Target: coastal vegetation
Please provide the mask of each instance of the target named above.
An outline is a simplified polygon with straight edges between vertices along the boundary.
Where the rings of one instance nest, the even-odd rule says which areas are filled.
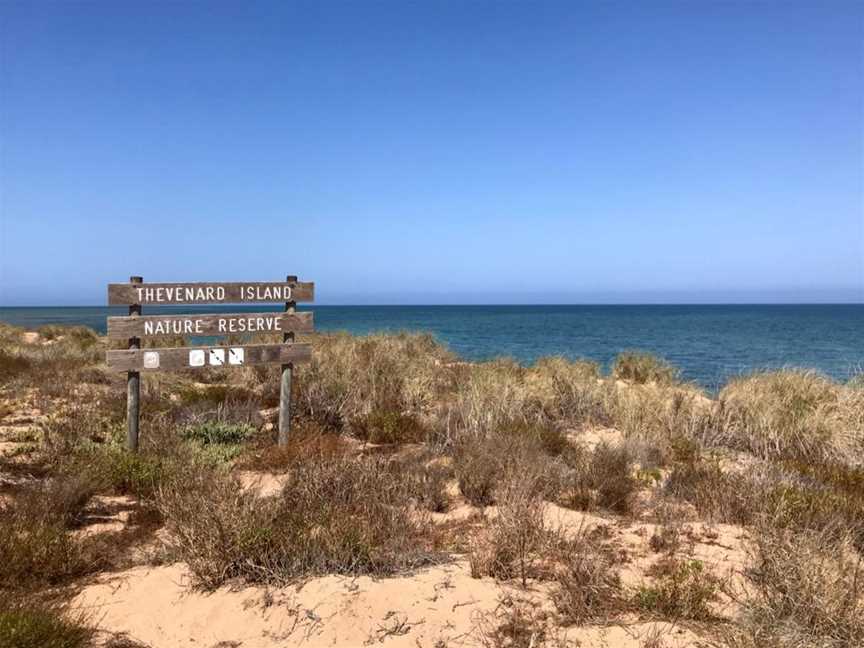
[[[314,346],[313,360],[296,371],[292,436],[287,447],[274,446],[279,385],[278,368],[207,369],[142,376],[142,433],[139,453],[125,451],[125,375],[107,372],[102,361],[108,342],[87,328],[50,327],[30,332],[3,325],[0,329],[0,646],[80,646],[126,640],[125,629],[104,624],[81,603],[82,592],[101,578],[140,566],[185,565],[194,591],[251,585],[277,589],[333,575],[411,579],[442,566],[464,571],[502,593],[472,630],[477,646],[577,645],[581,633],[615,624],[652,629],[640,635],[641,646],[683,645],[662,628],[686,628],[694,646],[850,648],[864,644],[864,392],[859,379],[843,384],[809,370],[765,371],[735,378],[713,395],[683,381],[675,367],[646,353],[626,352],[615,360],[608,375],[596,363],[547,357],[528,367],[507,359],[465,363],[427,334],[353,336],[341,333],[298,336]],[[402,637],[413,627],[406,621],[385,636]],[[736,557],[725,563],[717,558],[717,547]]]

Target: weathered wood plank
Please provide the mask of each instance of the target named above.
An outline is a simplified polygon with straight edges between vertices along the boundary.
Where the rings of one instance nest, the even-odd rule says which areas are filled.
[[[314,282],[203,282],[201,283],[172,283],[108,284],[108,305],[151,304],[191,304],[291,302],[314,302]]]
[[[268,312],[270,313],[250,313],[148,316],[128,317],[108,317],[107,334],[110,339],[124,339],[133,337],[208,336],[255,333],[312,332],[314,325],[312,312],[290,313]]]
[[[278,364],[308,362],[311,358],[311,346],[307,344],[275,344],[271,345],[251,345],[141,349],[112,350],[106,351],[106,364],[111,371],[165,371],[218,366],[235,367],[246,365]]]

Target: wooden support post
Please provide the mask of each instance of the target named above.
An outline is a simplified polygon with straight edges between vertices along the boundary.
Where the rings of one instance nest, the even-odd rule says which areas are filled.
[[[290,363],[281,365],[280,401],[279,412],[279,422],[278,445],[283,446],[287,445],[289,439],[291,424],[290,420],[291,412],[291,395],[293,372],[293,363]],[[296,301],[285,302],[285,312],[291,314],[295,314]],[[294,343],[294,334],[292,330],[283,334],[283,343]],[[298,280],[297,276],[290,275],[286,277],[286,282],[295,282]]]
[[[127,375],[127,448],[131,451],[137,451],[139,435],[140,375],[139,371],[130,371]],[[131,304],[129,308],[129,316],[141,316],[141,304]],[[130,337],[128,341],[128,349],[140,349],[140,341],[138,337]],[[133,284],[139,284],[143,282],[143,278],[139,276],[131,276],[129,282]]]

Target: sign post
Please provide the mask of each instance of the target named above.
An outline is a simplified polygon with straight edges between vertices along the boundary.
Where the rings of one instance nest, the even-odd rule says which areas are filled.
[[[293,375],[293,363],[282,364],[281,370],[280,393],[279,418],[278,446],[287,446],[290,433],[291,395]],[[291,316],[295,313],[296,302],[292,300],[285,302],[285,312]],[[283,342],[289,344],[294,344],[294,331],[286,331],[283,335]],[[298,277],[290,275],[286,277],[286,281],[291,282],[296,282]]]
[[[109,317],[107,329],[109,339],[127,339],[128,349],[106,351],[106,363],[109,369],[127,372],[127,445],[130,451],[137,451],[139,435],[140,372],[176,370],[214,366],[237,367],[245,365],[280,364],[279,445],[287,444],[290,432],[291,390],[294,364],[311,360],[311,347],[307,344],[295,344],[295,332],[313,331],[313,312],[296,313],[296,301],[314,301],[314,283],[299,282],[296,276],[289,275],[285,282],[175,283],[144,283],[142,277],[131,277],[129,284],[108,284],[108,305],[129,305],[129,317]],[[140,337],[194,336],[220,336],[269,332],[282,334],[282,344],[247,344],[141,349]],[[284,312],[189,315],[141,315],[142,305],[258,303],[284,302]]]
[[[127,448],[132,451],[137,451],[138,446],[140,411],[140,372],[130,370],[127,374]],[[141,305],[137,303],[129,305],[129,318],[137,318],[141,313]],[[136,336],[128,337],[128,349],[140,349],[140,339]],[[130,279],[131,285],[143,283],[143,277],[133,275]]]

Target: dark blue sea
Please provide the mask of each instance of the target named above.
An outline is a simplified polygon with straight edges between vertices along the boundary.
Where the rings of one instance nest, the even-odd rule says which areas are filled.
[[[668,305],[424,306],[314,306],[316,329],[324,331],[343,330],[360,334],[376,331],[428,331],[464,359],[477,360],[508,356],[528,364],[545,355],[561,355],[571,358],[589,358],[606,365],[621,351],[633,349],[647,350],[662,356],[681,369],[684,377],[712,390],[723,384],[730,377],[758,369],[792,366],[814,368],[843,381],[864,367],[864,304],[847,305]],[[46,324],[83,324],[104,333],[108,314],[126,314],[124,308],[78,307],[0,308],[0,320],[33,329]],[[244,306],[192,307],[184,306],[145,308],[145,314],[256,311],[267,311],[267,306]]]

